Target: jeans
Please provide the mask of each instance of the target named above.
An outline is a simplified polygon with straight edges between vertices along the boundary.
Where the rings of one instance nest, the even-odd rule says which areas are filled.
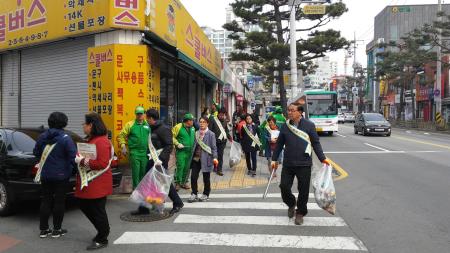
[[[45,230],[49,229],[48,219],[52,213],[53,216],[53,225],[55,230],[61,229],[62,224],[64,217],[65,207],[66,193],[70,183],[66,180],[64,181],[51,181],[53,182],[45,181],[41,181],[42,197],[40,209],[40,230]]]
[[[193,160],[191,170],[192,168],[191,175],[191,183],[192,193],[197,195],[198,191],[198,185],[197,183],[201,169],[201,162],[199,161],[194,161]],[[212,173],[208,172],[203,172],[204,191],[203,192],[204,195],[209,196],[209,195],[211,191],[210,174]]]
[[[304,216],[308,213],[307,206],[309,196],[309,192],[311,175],[311,166],[302,166],[298,167],[282,167],[280,187],[282,198],[284,203],[289,207],[294,207],[297,203],[297,213]],[[295,201],[295,197],[292,193],[291,189],[294,181],[294,177],[296,177],[298,182],[298,193],[299,191],[297,202]]]
[[[97,234],[94,240],[99,243],[108,243],[108,236],[110,232],[110,228],[105,206],[106,206],[106,197],[95,199],[79,199],[80,208],[81,210],[94,226],[97,230]]]

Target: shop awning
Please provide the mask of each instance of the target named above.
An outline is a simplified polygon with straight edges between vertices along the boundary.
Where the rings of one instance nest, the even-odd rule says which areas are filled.
[[[224,84],[222,80],[221,80],[216,77],[203,67],[197,63],[192,60],[184,54],[182,52],[178,51],[178,58],[184,62],[188,64],[210,79],[223,85]]]

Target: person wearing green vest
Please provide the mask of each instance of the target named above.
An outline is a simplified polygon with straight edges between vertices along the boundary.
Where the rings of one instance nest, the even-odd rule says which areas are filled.
[[[138,106],[135,110],[136,119],[125,124],[124,128],[122,130],[118,136],[118,142],[122,149],[122,155],[126,157],[129,150],[129,162],[131,167],[132,173],[132,179],[133,189],[137,187],[139,183],[145,175],[148,161],[147,151],[148,147],[148,137],[150,133],[150,128],[145,118],[145,110],[142,106]],[[128,152],[127,149],[127,144],[128,146]]]
[[[284,117],[281,106],[276,106],[274,112],[269,114],[269,116],[271,116],[276,119],[276,124],[279,129],[281,129],[281,126],[286,122],[286,118]],[[261,141],[263,150],[266,150],[268,144],[266,138],[263,137],[266,136],[269,131],[268,132],[268,127],[267,120],[266,120],[259,126],[260,134],[261,132],[260,141]]]
[[[178,191],[180,187],[184,189],[191,189],[187,184],[187,180],[190,164],[192,153],[192,149],[194,144],[195,138],[195,129],[193,126],[193,122],[194,118],[192,114],[188,113],[183,116],[183,122],[178,124],[172,128],[174,146],[176,147],[176,163],[175,186]]]

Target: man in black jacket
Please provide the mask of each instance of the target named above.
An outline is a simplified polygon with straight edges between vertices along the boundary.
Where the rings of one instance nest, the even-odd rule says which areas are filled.
[[[151,129],[151,140],[156,150],[163,149],[159,156],[160,162],[159,162],[167,171],[170,157],[173,147],[173,143],[172,132],[170,128],[162,123],[159,119],[159,113],[154,109],[150,109],[146,111],[147,120]],[[176,191],[174,186],[171,183],[168,197],[173,201],[173,207],[170,213],[173,214],[179,212],[184,205],[181,199]],[[148,164],[148,170],[150,170],[156,163],[151,159]],[[156,164],[158,167],[158,162]]]
[[[221,108],[218,113],[217,117],[212,114],[211,113],[208,129],[215,133],[216,138],[216,142],[218,157],[219,164],[218,165],[216,173],[220,176],[223,176],[223,172],[222,168],[223,164],[223,160],[224,150],[226,146],[227,140],[231,141],[231,137],[226,120],[226,116],[227,112],[225,108]],[[221,129],[219,125],[219,123],[222,127]]]
[[[312,157],[311,146],[314,151],[322,163],[329,164],[323,152],[314,123],[302,117],[304,110],[302,106],[297,104],[290,104],[288,111],[289,120],[281,128],[280,133],[277,141],[277,145],[272,157],[272,168],[276,169],[278,167],[277,160],[284,146],[283,168],[282,169],[280,186],[283,202],[289,207],[288,212],[289,219],[294,216],[296,203],[297,205],[295,224],[300,226],[303,222],[303,217],[308,213],[307,206],[310,184],[312,161]],[[297,203],[291,190],[293,183],[294,177],[297,177],[299,194],[298,195]]]

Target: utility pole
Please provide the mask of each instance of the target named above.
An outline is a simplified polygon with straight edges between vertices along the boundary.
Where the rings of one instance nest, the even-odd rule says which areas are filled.
[[[353,87],[355,88],[357,87],[356,80],[356,47],[357,49],[356,42],[356,32],[354,32],[354,37],[353,54],[353,76],[354,82]],[[354,91],[352,91],[353,97],[352,96],[353,112],[356,113],[357,111],[357,102],[356,95]]]
[[[442,58],[442,47],[441,49],[442,38],[441,34],[442,30],[438,28],[438,36],[437,57],[437,65],[436,79],[435,86],[434,90],[435,90],[434,98],[436,110],[436,114],[441,112],[441,95],[442,89],[441,91],[442,75],[442,66],[441,62]],[[442,0],[438,0],[438,12],[442,12]],[[438,16],[438,22],[442,21],[442,20],[441,16]],[[435,92],[438,91],[440,92]]]
[[[290,21],[290,59],[291,69],[290,73],[291,87],[291,99],[293,99],[297,94],[297,50],[296,46],[297,42],[296,35],[296,4],[294,3],[291,8]]]

